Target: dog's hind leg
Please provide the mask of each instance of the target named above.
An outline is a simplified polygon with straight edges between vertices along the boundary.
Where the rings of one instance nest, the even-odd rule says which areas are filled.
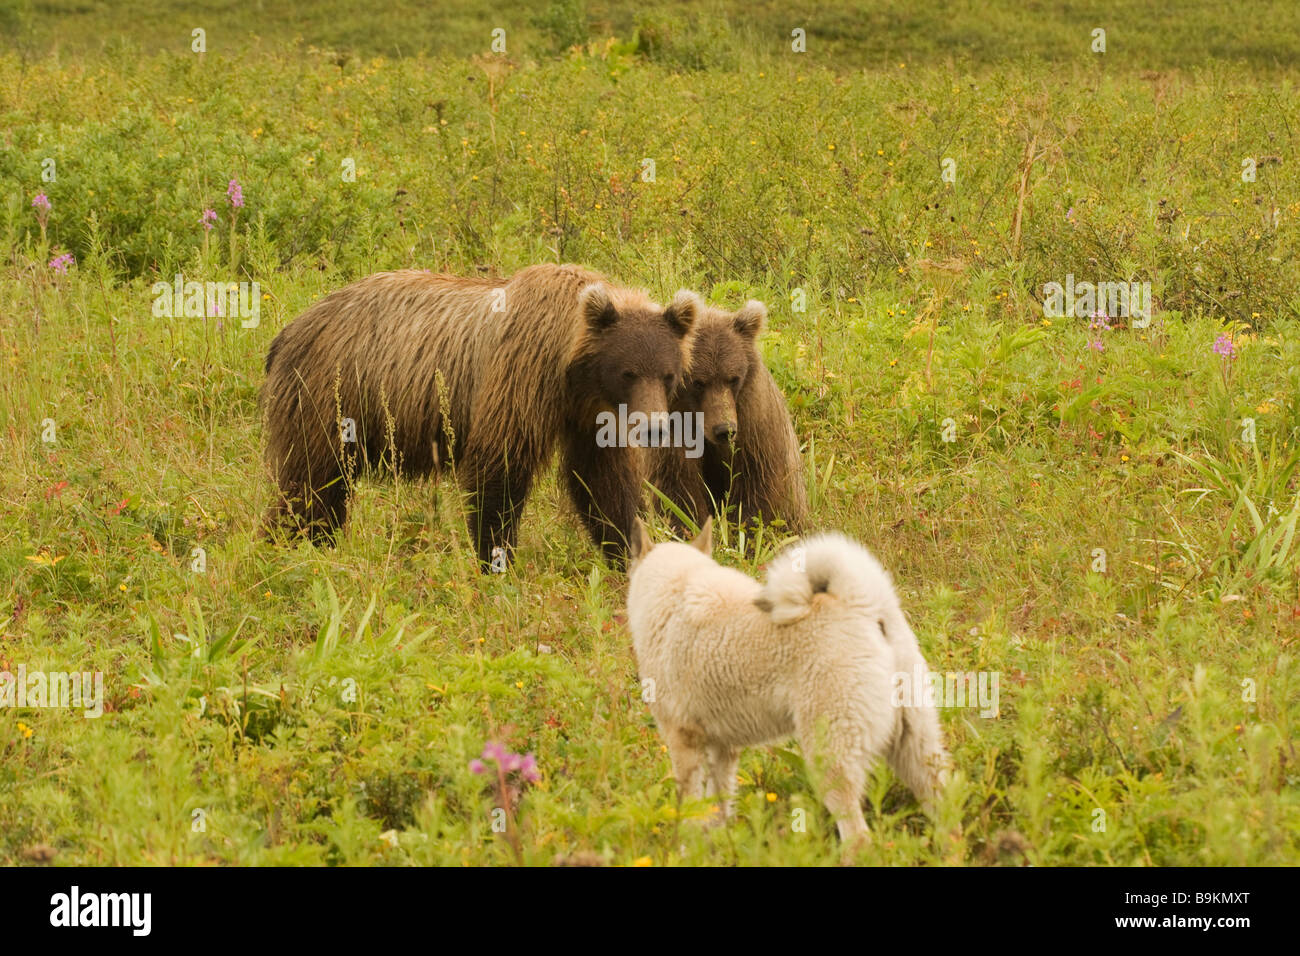
[[[940,723],[935,708],[927,706],[907,706],[902,708],[899,730],[887,756],[890,765],[901,780],[906,784],[928,812],[933,809],[933,802],[948,779],[951,761],[944,744]]]
[[[886,754],[888,762],[896,774],[910,789],[928,813],[939,791],[946,785],[952,762],[945,747],[942,729],[936,707],[914,700],[910,705],[901,705],[895,727],[896,731]],[[927,673],[926,664],[912,638],[896,655],[897,671],[908,674]]]
[[[823,801],[835,820],[840,837],[845,842],[865,840],[869,839],[869,830],[862,809],[862,792],[865,782],[865,769],[854,761],[843,761],[832,764],[828,769],[827,784]]]
[[[861,802],[870,756],[875,749],[869,741],[863,741],[852,726],[838,726],[810,712],[796,717],[796,736],[815,785],[825,805],[835,820],[842,840],[862,841],[869,839],[869,831],[862,811]]]

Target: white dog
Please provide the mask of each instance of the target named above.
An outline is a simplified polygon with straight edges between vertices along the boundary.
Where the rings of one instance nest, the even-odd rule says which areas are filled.
[[[740,748],[796,737],[810,769],[819,768],[824,802],[836,821],[842,840],[868,835],[860,799],[870,764],[882,756],[927,808],[947,779],[949,763],[937,714],[933,706],[893,706],[893,675],[927,671],[917,641],[902,612],[888,574],[868,551],[839,534],[819,535],[787,549],[771,563],[763,586],[739,571],[718,566],[711,558],[711,520],[691,544],[670,542],[653,545],[639,520],[633,535],[627,615],[646,698],[668,748],[680,793],[687,798],[718,795],[725,813],[735,786]]]

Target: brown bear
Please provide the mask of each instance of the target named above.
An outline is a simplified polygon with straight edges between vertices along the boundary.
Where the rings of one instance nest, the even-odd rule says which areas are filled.
[[[789,412],[779,388],[757,352],[756,339],[766,323],[767,311],[762,302],[751,300],[734,313],[707,306],[698,320],[688,374],[672,403],[672,411],[701,416],[704,439],[703,455],[691,459],[683,448],[660,449],[653,461],[651,482],[699,526],[711,514],[726,513],[743,519],[782,520],[787,528],[797,533],[806,522],[807,506],[802,460]]]
[[[648,462],[641,447],[602,447],[597,441],[597,414],[623,405],[648,415],[652,429],[667,421],[668,402],[689,362],[699,299],[684,290],[665,309],[644,293],[611,285],[602,276],[571,265],[537,265],[507,279],[465,278],[414,271],[378,273],[323,297],[277,334],[268,351],[263,399],[267,437],[266,458],[280,492],[267,523],[289,522],[316,539],[331,539],[345,518],[354,475],[383,466],[399,475],[422,476],[450,465],[469,498],[469,529],[484,569],[503,570],[515,543],[518,515],[537,475],[560,446],[564,484],[592,538],[615,564],[621,560],[638,510]]]

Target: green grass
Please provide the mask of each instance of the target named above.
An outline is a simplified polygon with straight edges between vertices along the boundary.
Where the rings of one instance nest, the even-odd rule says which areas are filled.
[[[188,54],[194,28],[206,30],[208,52],[254,56],[294,43],[324,49],[339,57],[442,55],[465,56],[487,49],[494,29],[506,30],[507,53],[515,58],[540,60],[573,44],[639,36],[666,57],[696,66],[724,59],[768,58],[790,52],[793,29],[805,29],[808,58],[836,69],[924,63],[1080,62],[1088,58],[1094,28],[1107,30],[1107,54],[1132,70],[1198,67],[1210,59],[1249,64],[1252,70],[1294,68],[1300,55],[1300,10],[1289,0],[1252,0],[1229,15],[1216,0],[951,0],[919,3],[914,0],[840,0],[792,5],[784,0],[654,0],[547,0],[522,6],[467,0],[452,4],[394,0],[377,11],[340,0],[295,4],[272,0],[178,3],[173,0],[139,0],[131,5],[127,24],[117,4],[82,0],[0,0],[0,27],[23,54],[76,56],[107,51]]]
[[[708,806],[678,806],[666,755],[644,704],[622,612],[626,578],[602,566],[548,478],[525,513],[517,564],[504,577],[477,575],[452,484],[366,482],[338,548],[274,547],[253,537],[272,490],[261,468],[257,391],[270,338],[312,300],[349,280],[386,267],[511,271],[535,261],[579,261],[664,297],[684,285],[731,306],[758,296],[772,309],[763,345],[805,446],[815,525],[855,535],[891,568],[932,669],[1000,672],[1001,716],[941,713],[960,776],[931,821],[884,769],[870,783],[866,813],[877,838],[859,861],[880,864],[1278,864],[1297,860],[1300,588],[1296,462],[1300,440],[1298,103],[1283,4],[1247,16],[1197,3],[1185,22],[1209,24],[1193,44],[1169,43],[1144,3],[1110,8],[1146,46],[1140,58],[1113,29],[1105,56],[1062,47],[1090,11],[1042,3],[1015,29],[1005,6],[887,4],[860,20],[820,4],[804,60],[765,38],[782,8],[588,7],[589,49],[560,54],[547,27],[532,25],[504,64],[476,39],[492,13],[469,4],[438,29],[332,15],[268,14],[265,22],[214,7],[205,58],[162,36],[190,16],[165,3],[124,41],[97,6],[54,20],[54,2],[26,21],[21,46],[0,62],[0,670],[102,670],[109,711],[96,721],[59,709],[0,709],[0,863],[20,863],[49,845],[57,863],[391,863],[830,864],[841,853],[794,745],[745,752],[737,819],[721,830],[697,826]],[[1043,284],[1078,280],[1150,280],[1158,309],[1150,329],[1089,330],[1087,319],[1043,319]],[[179,272],[199,281],[258,280],[265,295],[260,324],[152,316],[151,284]],[[467,767],[490,739],[536,754],[543,780],[512,798],[518,844],[491,830],[498,795]],[[783,539],[775,528],[742,551],[732,527],[717,557],[755,574]],[[409,35],[429,56],[375,58]],[[212,41],[222,22],[243,30],[237,53]],[[248,204],[233,217],[224,194],[237,177]],[[972,24],[966,55],[946,56],[962,23]],[[30,204],[43,191],[53,206],[43,230]],[[68,251],[77,263],[63,276],[46,263]],[[1211,351],[1220,334],[1235,339],[1234,359]],[[1258,159],[1256,181],[1241,180],[1242,158]]]

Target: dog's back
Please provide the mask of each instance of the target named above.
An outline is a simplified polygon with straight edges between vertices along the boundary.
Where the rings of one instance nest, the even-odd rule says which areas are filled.
[[[896,707],[891,692],[896,675],[926,668],[917,641],[902,612],[888,573],[865,549],[841,535],[821,535],[791,547],[772,562],[764,585],[736,571],[718,566],[699,546],[670,543],[651,548],[633,567],[628,596],[629,624],[648,701],[668,744],[680,785],[695,793],[698,767],[707,766],[718,792],[731,792],[739,749],[796,735],[807,760],[815,751],[827,757],[826,802],[841,823],[842,835],[866,830],[858,801],[868,766],[884,756],[918,797],[927,801],[935,794],[948,760],[934,707]]]
[[[654,682],[656,715],[701,727],[707,734],[740,746],[762,743],[794,733],[798,710],[825,697],[863,699],[851,706],[876,710],[876,720],[890,720],[888,680],[896,665],[888,626],[879,622],[902,617],[886,572],[863,548],[840,536],[827,534],[787,550],[771,564],[765,585],[719,564],[687,545],[668,543],[658,546],[636,571],[629,589],[629,621],[642,678]]]

